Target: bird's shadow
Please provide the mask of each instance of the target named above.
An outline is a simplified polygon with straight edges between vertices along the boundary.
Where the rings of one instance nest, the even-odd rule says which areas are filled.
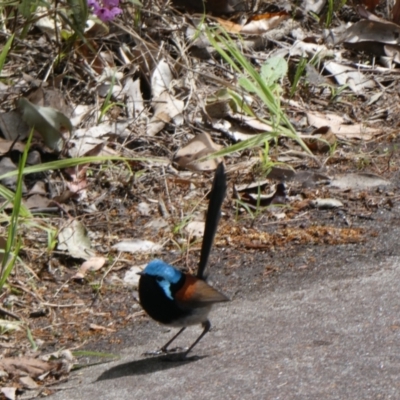
[[[185,352],[178,353],[148,357],[142,359],[129,362],[115,366],[104,372],[98,377],[96,381],[114,379],[126,376],[137,375],[142,375],[151,373],[162,370],[166,370],[172,368],[180,367],[199,360],[207,356],[196,356],[188,357],[181,359]]]

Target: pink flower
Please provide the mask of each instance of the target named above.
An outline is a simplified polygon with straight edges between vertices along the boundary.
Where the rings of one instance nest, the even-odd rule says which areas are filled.
[[[122,11],[120,8],[114,7],[112,9],[104,8],[100,8],[95,14],[98,18],[104,22],[108,22],[112,20],[118,15],[123,12]]]
[[[106,7],[110,9],[114,8],[118,8],[119,4],[119,0],[103,0],[103,4],[105,8]]]
[[[92,10],[93,14],[97,16],[100,20],[104,22],[108,22],[114,19],[118,15],[122,13],[122,9],[118,7],[119,5],[119,0],[87,0],[88,5]]]

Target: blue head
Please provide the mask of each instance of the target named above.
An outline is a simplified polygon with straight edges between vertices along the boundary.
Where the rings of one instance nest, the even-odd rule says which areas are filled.
[[[154,259],[148,264],[141,274],[142,275],[146,275],[154,277],[162,288],[167,296],[173,301],[173,297],[171,293],[171,284],[175,284],[179,282],[183,275],[183,273],[178,270],[170,265],[159,259]]]

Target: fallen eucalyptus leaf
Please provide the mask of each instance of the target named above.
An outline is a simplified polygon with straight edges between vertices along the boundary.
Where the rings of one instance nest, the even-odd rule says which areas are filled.
[[[62,229],[61,230],[58,235],[58,240],[59,242],[57,248],[60,250],[67,251],[72,257],[76,258],[89,259],[94,256],[94,252],[91,248],[91,243],[86,230],[85,226],[78,220],[75,219]]]
[[[0,389],[0,392],[4,395],[7,400],[15,400],[16,398],[16,392],[17,388],[15,387],[4,387]]]
[[[53,367],[50,363],[45,362],[35,358],[23,356],[21,357],[7,357],[0,360],[0,369],[2,369],[8,373],[16,376],[29,374],[27,375],[31,376],[35,378],[39,376],[45,372],[51,371]]]
[[[363,173],[357,174],[351,173],[349,174],[336,176],[330,183],[330,186],[335,187],[341,189],[351,189],[360,190],[382,186],[387,186],[391,185],[391,182],[386,180],[385,179],[373,174]]]
[[[122,252],[139,253],[143,252],[144,253],[151,253],[156,252],[162,249],[162,246],[151,241],[138,239],[122,241],[112,246],[112,248]]]
[[[26,389],[33,390],[38,388],[40,386],[29,376],[22,376],[24,377],[20,377],[19,379],[21,383]]]
[[[203,221],[199,221],[195,220],[190,222],[186,225],[185,230],[191,237],[198,238],[202,238],[204,233],[205,226],[205,222]]]
[[[343,207],[343,203],[336,199],[328,198],[321,198],[313,200],[309,203],[314,207],[320,209],[329,209]]]
[[[174,157],[175,162],[182,167],[196,171],[211,171],[216,169],[217,165],[221,162],[221,158],[198,162],[198,160],[221,149],[223,147],[214,143],[208,133],[204,132],[195,137],[184,147],[177,151]]]
[[[176,125],[181,125],[183,121],[182,116],[182,112],[184,108],[184,101],[177,99],[173,96],[167,91],[164,91],[161,95],[153,99],[152,103],[154,110],[154,114],[147,126],[147,135],[152,136],[156,135],[160,131],[164,128],[164,126],[173,119]]]
[[[72,279],[79,280],[83,279],[89,271],[96,271],[100,269],[105,265],[106,259],[103,257],[91,257],[91,258],[84,262],[81,266],[77,272],[72,278]]]

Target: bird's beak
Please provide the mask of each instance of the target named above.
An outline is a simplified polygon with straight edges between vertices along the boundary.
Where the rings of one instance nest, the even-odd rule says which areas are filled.
[[[138,275],[142,276],[143,275],[143,271],[139,272],[137,272],[137,276]]]

